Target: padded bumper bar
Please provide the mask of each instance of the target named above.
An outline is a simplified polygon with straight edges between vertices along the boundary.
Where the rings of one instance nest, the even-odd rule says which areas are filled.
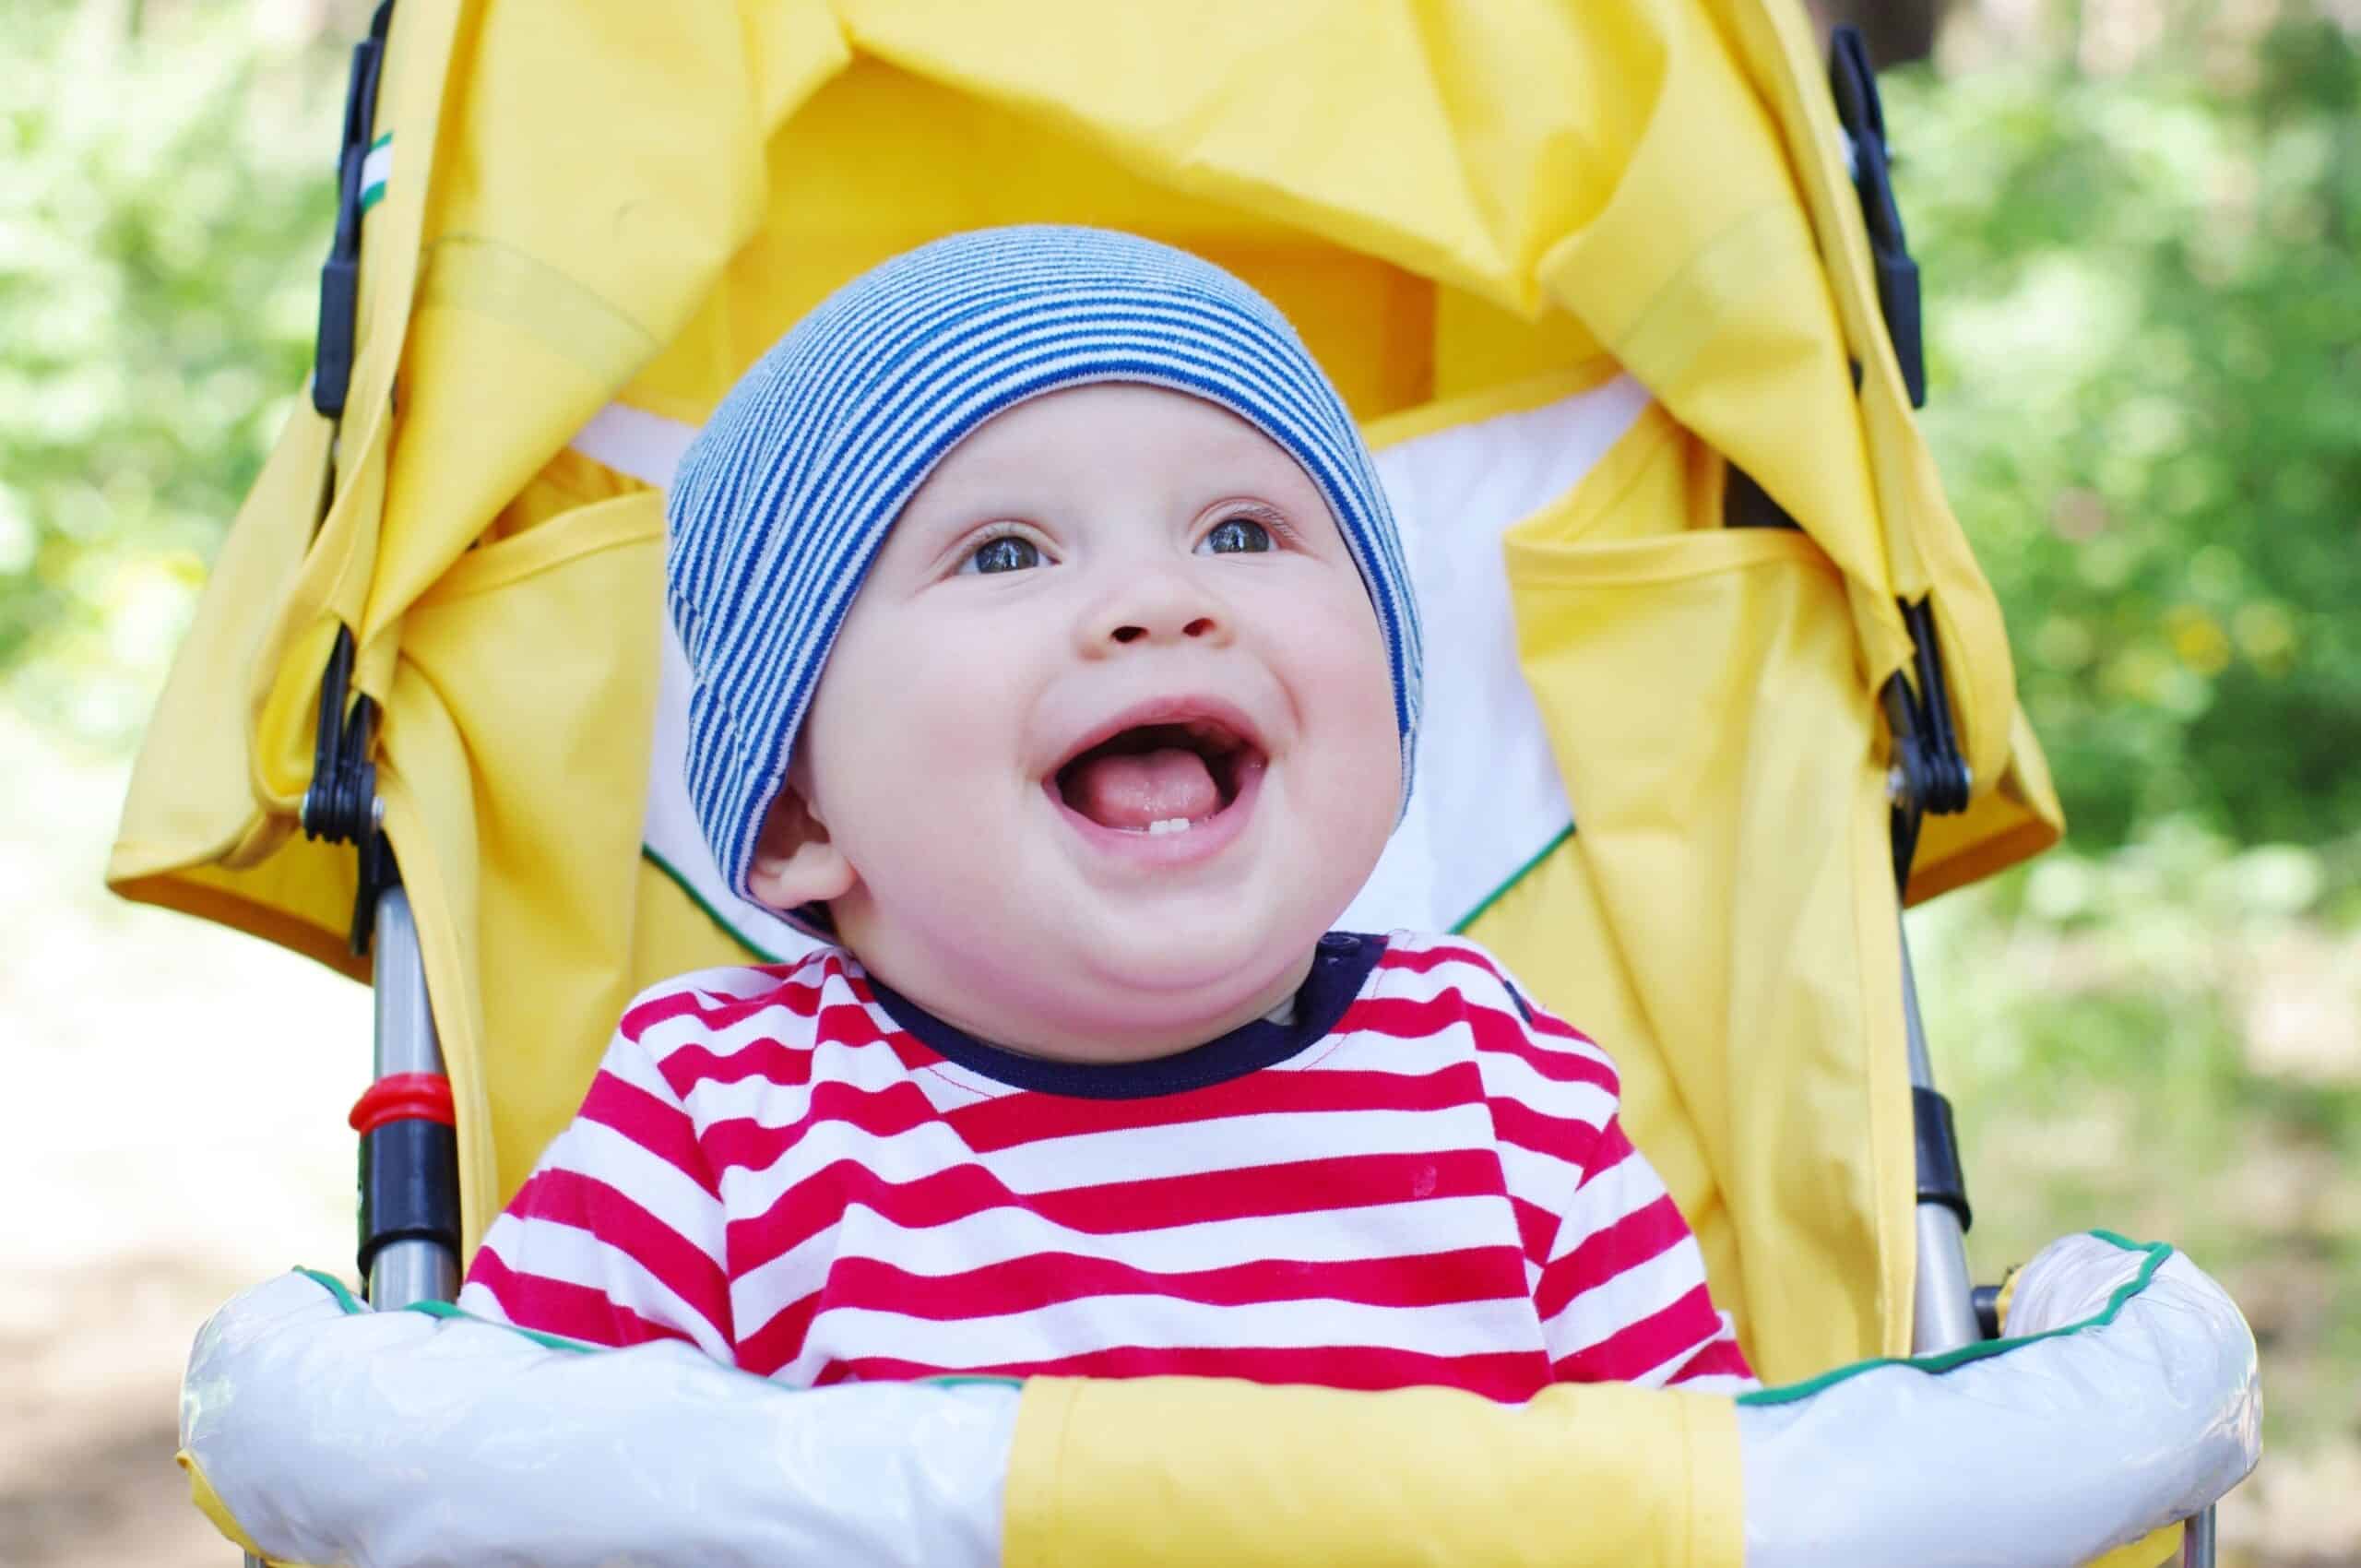
[[[2019,1281],[2009,1339],[1916,1360],[1872,1362],[1735,1401],[1611,1385],[1555,1387],[1522,1408],[1440,1389],[1359,1395],[1194,1379],[876,1384],[794,1391],[716,1364],[680,1341],[599,1352],[469,1318],[444,1305],[372,1313],[326,1277],[292,1273],[240,1296],[199,1333],[184,1385],[181,1442],[199,1503],[239,1544],[281,1564],[530,1562],[550,1568],[606,1563],[809,1562],[965,1568],[1112,1559],[1177,1567],[1347,1561],[1386,1567],[1463,1561],[1738,1568],[1908,1562],[1928,1568],[2066,1568],[2194,1513],[2247,1473],[2260,1452],[2253,1337],[2225,1292],[2173,1250],[2099,1234],[2068,1238],[2039,1254]]]

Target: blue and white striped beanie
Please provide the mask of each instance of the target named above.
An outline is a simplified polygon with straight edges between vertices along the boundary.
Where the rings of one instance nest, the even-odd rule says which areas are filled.
[[[1420,697],[1420,631],[1397,530],[1370,456],[1342,400],[1281,313],[1240,280],[1201,258],[1133,235],[1079,227],[1023,226],[955,234],[890,260],[837,291],[792,328],[729,393],[681,461],[670,500],[669,604],[692,671],[685,769],[688,793],[726,885],[744,897],[754,848],[840,624],[897,515],[940,458],[993,415],[1048,391],[1096,382],[1141,382],[1198,396],[1245,419],[1294,457],[1327,500],[1369,590],[1391,659],[1406,806]]]

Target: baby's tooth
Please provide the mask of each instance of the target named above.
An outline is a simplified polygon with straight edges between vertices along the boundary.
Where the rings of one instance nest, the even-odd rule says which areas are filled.
[[[1159,836],[1187,830],[1192,825],[1189,819],[1181,817],[1153,821],[1148,825],[1147,831],[1151,836]]]

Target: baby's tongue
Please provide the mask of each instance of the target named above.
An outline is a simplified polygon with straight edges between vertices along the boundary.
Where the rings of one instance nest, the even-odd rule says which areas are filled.
[[[1143,830],[1157,821],[1174,818],[1197,819],[1213,814],[1220,805],[1218,790],[1202,756],[1182,747],[1166,747],[1144,753],[1103,755],[1077,765],[1065,780],[1064,798],[1073,808],[1102,826]]]

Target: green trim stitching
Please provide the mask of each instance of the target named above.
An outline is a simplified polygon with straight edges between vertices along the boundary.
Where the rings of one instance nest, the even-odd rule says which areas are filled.
[[[552,1349],[588,1354],[603,1348],[593,1344],[514,1325],[496,1323],[462,1310],[450,1303],[439,1301],[419,1301],[400,1309],[440,1319],[462,1320],[504,1329]],[[366,1313],[375,1310],[361,1302],[341,1281],[318,1270],[299,1266],[296,1271],[329,1290],[348,1315]]]
[[[422,1301],[411,1303],[402,1309],[438,1319],[470,1322],[505,1330],[548,1348],[577,1354],[592,1354],[605,1348],[591,1343],[506,1324],[496,1323],[442,1301]]]
[[[1840,1367],[1800,1383],[1754,1391],[1736,1397],[1738,1406],[1775,1406],[1806,1398],[1850,1378],[1888,1367],[1906,1367],[1935,1375],[2025,1346],[2110,1324],[2127,1302],[2141,1293],[2174,1250],[2168,1243],[2138,1243],[2112,1231],[2094,1229],[2088,1234],[2125,1250],[2146,1253],[2146,1260],[2135,1277],[2116,1290],[2101,1311],[2090,1318],[2035,1335],[1995,1339],[1933,1355],[1910,1358],[1878,1358]]]
[[[1576,826],[1572,822],[1478,901],[1470,910],[1449,928],[1452,934],[1462,934],[1515,885],[1574,835]]]
[[[610,1348],[511,1324],[496,1323],[442,1301],[419,1301],[401,1309],[438,1319],[469,1322],[504,1330],[549,1348],[579,1354],[594,1354]],[[361,1302],[341,1280],[321,1271],[299,1265],[293,1270],[321,1286],[332,1295],[347,1315],[365,1314],[374,1310]],[[1024,1379],[991,1374],[947,1374],[916,1381],[936,1386],[991,1385],[1023,1388]],[[773,1384],[787,1393],[806,1392],[789,1385]],[[756,1381],[771,1383],[757,1376]]]
[[[786,961],[781,955],[772,952],[740,931],[705,897],[685,875],[669,862],[652,847],[642,844],[641,856],[667,876],[686,897],[700,909],[726,934],[735,940],[760,961],[776,964]]]
[[[786,959],[742,932],[698,890],[689,878],[653,848],[643,843],[640,856],[661,872],[698,909],[724,932],[765,963],[781,963]],[[1525,876],[1575,834],[1575,824],[1570,823],[1485,895],[1465,914],[1448,927],[1452,934],[1461,934]]]
[[[1026,1379],[996,1374],[943,1374],[917,1381],[937,1386],[949,1387],[970,1385],[987,1385],[1023,1388]]]
[[[350,1290],[342,1281],[321,1271],[299,1265],[292,1271],[307,1277],[326,1289],[335,1298],[345,1313],[350,1315],[365,1313],[371,1309],[359,1302]]]
[[[749,937],[709,902],[686,876],[653,848],[642,843],[641,857],[662,872],[686,897],[723,932],[765,963],[785,962],[783,956]],[[1576,826],[1571,822],[1484,896],[1465,914],[1448,927],[1452,934],[1462,934],[1512,888],[1575,834]]]
[[[394,134],[389,131],[377,136],[371,143],[368,150],[374,151],[389,146],[394,138]]]

